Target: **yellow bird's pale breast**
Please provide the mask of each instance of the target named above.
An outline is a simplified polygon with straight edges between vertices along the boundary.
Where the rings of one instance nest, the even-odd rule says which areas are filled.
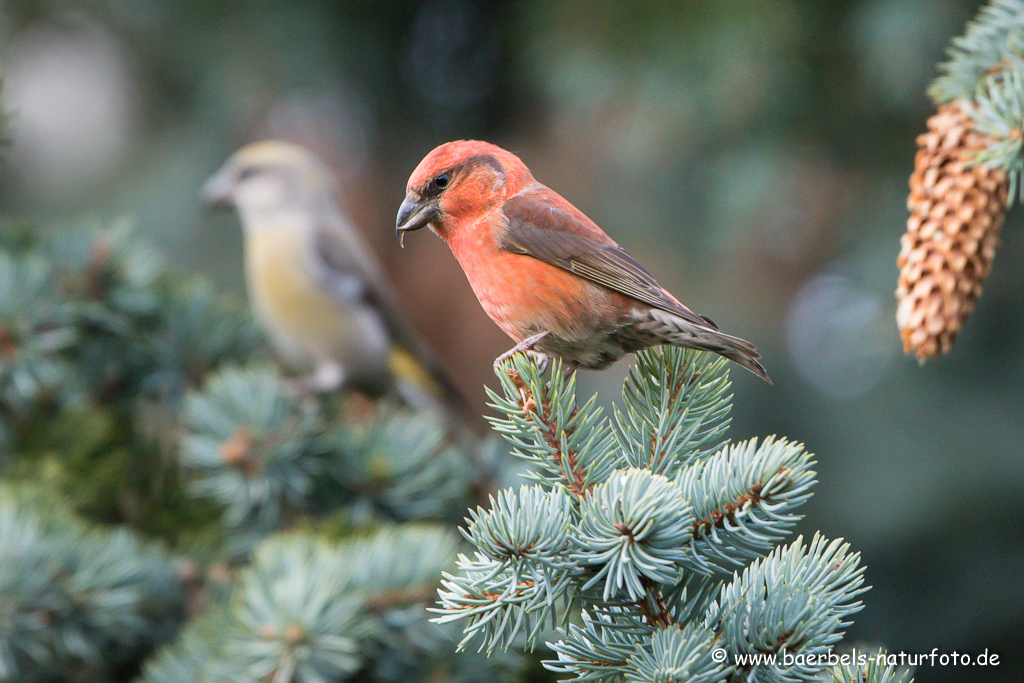
[[[279,353],[286,362],[306,369],[314,367],[327,360],[338,360],[351,370],[372,371],[370,366],[387,364],[386,335],[375,312],[340,301],[322,287],[313,275],[310,263],[313,255],[307,244],[293,234],[266,230],[248,237],[246,267],[249,292],[255,312],[269,333]]]

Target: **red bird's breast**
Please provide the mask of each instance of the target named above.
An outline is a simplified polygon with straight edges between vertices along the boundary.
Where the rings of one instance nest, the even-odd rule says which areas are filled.
[[[504,226],[500,216],[496,215],[467,230],[447,236],[446,240],[464,271],[483,309],[496,324],[517,343],[539,332],[548,332],[549,336],[537,344],[537,349],[589,367],[602,367],[622,356],[627,350],[612,337],[618,322],[636,302],[632,299],[527,255],[512,253],[499,247],[499,235]]]

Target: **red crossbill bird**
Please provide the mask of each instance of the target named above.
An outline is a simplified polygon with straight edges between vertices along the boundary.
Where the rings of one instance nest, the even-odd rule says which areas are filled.
[[[295,144],[266,140],[240,149],[203,185],[204,200],[212,207],[234,205],[243,227],[246,277],[252,307],[282,362],[306,374],[305,386],[321,392],[347,386],[374,395],[394,391],[408,401],[422,406],[427,398],[437,398],[461,410],[465,405],[462,398],[405,315],[375,256],[334,201],[335,176],[314,154]]]
[[[493,144],[479,141],[455,141],[438,146],[421,161],[410,177],[405,198],[397,215],[398,234],[429,227],[450,246],[485,312],[517,345],[495,362],[495,367],[513,352],[559,357],[571,368],[602,369],[627,353],[656,345],[667,344],[711,351],[733,361],[770,383],[753,344],[720,331],[710,319],[694,313],[655,281],[652,275],[590,219],[560,195],[535,180],[529,169],[517,156]]]

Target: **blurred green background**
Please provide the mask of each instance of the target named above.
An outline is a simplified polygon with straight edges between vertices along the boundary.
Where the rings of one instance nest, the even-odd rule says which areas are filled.
[[[999,653],[998,668],[924,667],[917,681],[1019,681],[1024,674],[1024,351],[1023,280],[1014,269],[1024,257],[1019,211],[1011,213],[986,291],[950,356],[923,367],[902,355],[894,320],[895,259],[906,218],[905,199],[917,136],[932,108],[923,93],[945,48],[981,3],[950,0],[755,0],[592,2],[353,1],[346,2],[93,0],[5,1],[0,7],[0,104],[9,119],[0,190],[1,208],[62,230],[126,215],[185,272],[201,272],[242,298],[241,236],[235,217],[203,214],[198,187],[236,147],[259,138],[283,138],[309,145],[339,173],[339,199],[385,263],[411,314],[481,411],[494,357],[512,344],[482,313],[454,259],[440,240],[422,232],[398,249],[393,222],[410,171],[431,148],[453,138],[483,138],[518,152],[537,177],[584,210],[684,302],[762,349],[774,387],[735,371],[734,439],[777,433],[805,443],[817,456],[820,482],[802,528],[848,539],[863,553],[871,590],[849,636],[893,651]],[[615,398],[626,366],[622,363],[603,373],[584,373],[583,393]]]

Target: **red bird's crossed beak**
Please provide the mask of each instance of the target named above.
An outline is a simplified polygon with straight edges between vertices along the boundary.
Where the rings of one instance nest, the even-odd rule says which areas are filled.
[[[396,230],[402,244],[406,232],[422,229],[438,217],[440,212],[435,201],[414,201],[407,196],[401,204],[397,217]]]

